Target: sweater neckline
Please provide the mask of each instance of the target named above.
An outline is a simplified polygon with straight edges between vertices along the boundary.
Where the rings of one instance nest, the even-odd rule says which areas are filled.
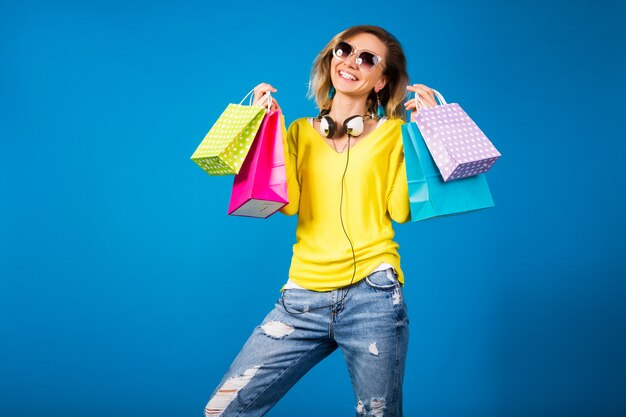
[[[353,152],[357,148],[361,147],[362,142],[371,142],[371,136],[378,134],[381,130],[386,128],[387,125],[390,125],[388,118],[384,122],[379,125],[372,131],[364,137],[357,143],[350,148],[350,151]],[[347,153],[347,146],[345,151],[341,152],[337,152],[331,145],[327,143],[325,139],[310,122],[308,118],[306,118],[305,123],[313,132],[317,138],[321,141],[323,145],[333,153],[337,155],[342,155]]]

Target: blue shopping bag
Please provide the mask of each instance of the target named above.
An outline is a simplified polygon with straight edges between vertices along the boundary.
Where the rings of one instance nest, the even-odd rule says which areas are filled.
[[[440,173],[434,162],[416,123],[412,122],[402,125],[402,131],[411,215],[411,222],[419,221],[437,217],[463,213],[493,207],[494,203],[484,174],[474,176],[447,182],[444,182]]]

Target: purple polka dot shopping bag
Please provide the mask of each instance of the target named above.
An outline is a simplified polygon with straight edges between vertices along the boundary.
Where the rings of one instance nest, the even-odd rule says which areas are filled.
[[[411,217],[411,221],[415,222],[440,217],[470,212],[495,206],[484,173],[452,181],[445,182],[439,172],[421,134],[420,130],[415,122],[410,122],[402,125],[402,133]]]
[[[415,103],[418,110],[415,120],[423,138],[444,181],[449,181],[474,176],[488,171],[495,162],[501,155],[482,131],[457,103],[448,104],[439,92],[433,90],[441,105],[433,107],[427,107],[415,94]]]

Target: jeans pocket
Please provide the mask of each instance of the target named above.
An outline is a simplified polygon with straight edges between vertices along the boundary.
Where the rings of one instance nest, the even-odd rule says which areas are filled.
[[[376,271],[365,277],[365,281],[367,285],[375,289],[382,290],[390,290],[397,287],[400,284],[395,273],[392,268],[380,271]]]
[[[285,311],[292,313],[302,313],[306,312],[310,309],[310,305],[315,302],[314,295],[311,290],[291,288],[289,289],[284,289],[282,295],[277,302]]]

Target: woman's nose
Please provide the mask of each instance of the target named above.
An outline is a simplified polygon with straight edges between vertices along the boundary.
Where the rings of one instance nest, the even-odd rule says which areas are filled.
[[[352,54],[345,58],[344,63],[350,67],[354,69],[357,69],[358,65],[356,63],[356,54]]]

